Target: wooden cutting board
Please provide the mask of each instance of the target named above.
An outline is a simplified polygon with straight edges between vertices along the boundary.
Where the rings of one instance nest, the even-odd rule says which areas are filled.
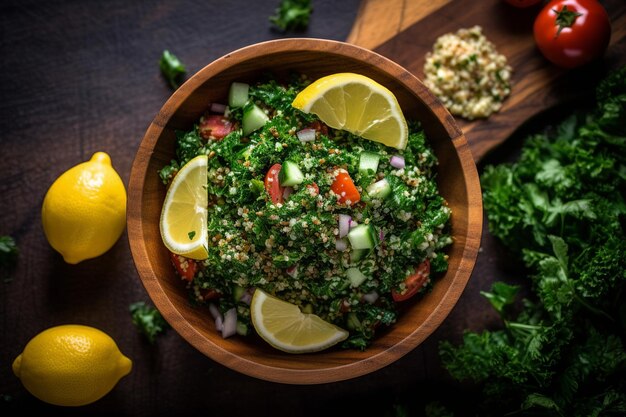
[[[525,122],[542,112],[561,103],[590,95],[596,83],[611,69],[626,63],[626,2],[622,0],[601,0],[611,19],[612,29],[611,43],[604,58],[590,65],[573,70],[560,69],[545,60],[535,45],[532,30],[534,19],[542,6],[537,6],[524,9],[515,8],[500,0],[463,1],[459,0],[363,0],[355,22],[347,41],[373,50],[391,59],[422,79],[425,56],[440,35],[480,24],[485,35],[507,59],[513,70],[511,95],[505,101],[501,110],[487,119],[472,121],[457,118],[457,122],[464,132],[477,162],[493,149],[502,143]]]

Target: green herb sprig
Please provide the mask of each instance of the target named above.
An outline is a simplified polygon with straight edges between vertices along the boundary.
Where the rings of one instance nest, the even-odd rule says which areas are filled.
[[[169,50],[164,50],[159,62],[159,66],[162,73],[172,88],[175,90],[178,88],[181,80],[186,71],[186,69],[182,62],[173,54],[168,51]]]
[[[129,308],[133,323],[138,329],[148,340],[152,345],[156,341],[156,337],[170,327],[157,309],[142,302],[137,302],[130,305]]]
[[[309,23],[310,15],[313,11],[310,0],[282,0],[276,10],[274,15],[270,16],[269,20],[274,26],[283,31],[292,30],[303,30],[307,28]]]

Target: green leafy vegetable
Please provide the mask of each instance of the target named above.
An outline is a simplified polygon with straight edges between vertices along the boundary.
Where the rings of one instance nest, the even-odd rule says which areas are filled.
[[[597,109],[587,114],[574,114],[555,128],[528,138],[517,163],[486,167],[481,179],[490,231],[523,260],[529,272],[532,295],[516,306],[518,288],[500,282],[494,283],[491,291],[482,293],[503,318],[502,330],[466,333],[460,347],[444,341],[440,346],[440,355],[444,365],[456,379],[474,381],[482,385],[484,395],[480,403],[480,414],[487,415],[602,416],[626,414],[626,351],[624,344],[626,325],[626,202],[626,67],[611,75],[597,88]]]
[[[18,249],[16,244],[14,240],[11,236],[0,236],[0,267],[9,267],[13,265],[17,258],[18,253]]]
[[[176,90],[179,86],[180,81],[182,77],[186,72],[186,68],[178,58],[167,50],[164,50],[161,58],[159,64],[160,69],[163,75],[174,90]]]
[[[157,336],[166,330],[169,326],[157,309],[142,302],[137,302],[130,305],[129,309],[132,317],[132,322],[138,328],[140,332],[146,336],[150,343],[154,343]]]
[[[282,0],[276,10],[274,15],[269,18],[270,22],[282,31],[293,30],[303,30],[308,27],[310,15],[312,12],[311,0]]]

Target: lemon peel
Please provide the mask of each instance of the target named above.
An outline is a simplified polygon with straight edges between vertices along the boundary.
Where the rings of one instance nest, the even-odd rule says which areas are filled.
[[[359,74],[351,73],[336,73],[316,80],[299,93],[293,101],[292,106],[306,113],[312,113],[318,116],[324,123],[333,128],[348,131],[361,137],[399,149],[404,149],[408,141],[408,126],[399,104],[394,94],[387,88],[370,78]]]
[[[123,182],[112,166],[110,156],[104,152],[96,152],[89,161],[74,166],[59,176],[49,188],[43,202],[41,215],[44,232],[50,245],[61,254],[67,263],[73,264],[102,255],[110,249],[120,237],[125,228],[127,195]]]

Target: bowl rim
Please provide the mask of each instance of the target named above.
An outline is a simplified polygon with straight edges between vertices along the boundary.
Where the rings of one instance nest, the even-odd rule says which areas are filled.
[[[129,195],[127,210],[127,233],[133,261],[143,285],[156,306],[170,324],[185,340],[210,359],[236,371],[263,380],[291,384],[315,384],[341,381],[361,376],[378,370],[396,361],[417,347],[438,328],[456,304],[468,282],[475,263],[482,234],[482,198],[476,165],[465,137],[450,114],[441,103],[423,84],[417,77],[393,61],[373,51],[341,41],[311,38],[286,38],[255,43],[226,54],[210,63],[198,71],[174,92],[161,108],[149,126],[138,148],[132,165],[129,182],[129,191],[140,190],[139,195]],[[446,130],[458,156],[467,188],[468,208],[467,236],[457,272],[441,299],[451,301],[438,303],[420,326],[421,332],[416,329],[394,345],[366,358],[347,364],[317,369],[299,369],[275,367],[252,361],[227,350],[208,339],[184,318],[166,294],[151,268],[146,245],[143,239],[144,233],[142,217],[143,193],[148,165],[158,139],[172,116],[176,113],[186,97],[212,77],[226,70],[241,58],[249,59],[250,54],[257,51],[265,55],[286,52],[320,52],[338,55],[354,60],[355,56],[366,57],[369,63],[374,62],[380,71],[393,78],[405,88],[421,98],[432,112],[434,108],[443,109],[444,118],[435,115]]]

